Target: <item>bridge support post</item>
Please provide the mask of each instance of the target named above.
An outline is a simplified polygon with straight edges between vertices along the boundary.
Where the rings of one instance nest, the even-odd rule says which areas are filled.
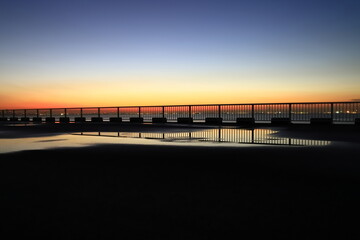
[[[253,103],[251,106],[251,118],[255,119],[255,108]]]
[[[289,107],[289,119],[291,123],[292,120],[292,105],[290,102]]]

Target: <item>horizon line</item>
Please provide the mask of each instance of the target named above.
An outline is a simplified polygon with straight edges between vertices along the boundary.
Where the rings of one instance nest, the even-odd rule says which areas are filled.
[[[98,107],[100,106],[94,107],[70,107],[38,108],[18,108],[14,109],[8,108],[4,109],[0,109],[2,111],[6,111],[27,110],[40,110],[61,109],[83,109],[104,108],[133,108],[154,107],[176,107],[197,106],[223,106],[244,105],[272,105],[293,104],[339,104],[356,103],[360,103],[360,101],[321,101],[319,102],[281,102],[273,103],[275,102],[267,103],[239,103],[217,104],[194,104],[172,105],[144,105],[122,106],[106,106]]]

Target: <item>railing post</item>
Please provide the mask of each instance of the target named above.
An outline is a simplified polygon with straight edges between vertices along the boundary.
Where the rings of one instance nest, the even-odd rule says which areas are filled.
[[[140,119],[141,115],[141,107],[138,107],[138,116]]]
[[[331,107],[330,105],[331,109],[331,119],[333,122],[334,116],[334,103],[331,103]]]
[[[120,111],[118,106],[117,108],[117,118],[121,117],[120,116]]]
[[[67,109],[65,107],[64,112],[64,117],[67,117]]]
[[[165,108],[166,107],[162,106],[162,118],[165,118]]]
[[[191,105],[189,105],[189,118],[193,117],[192,116],[192,112]]]
[[[98,108],[98,118],[100,118],[100,108]]]
[[[25,108],[24,110],[24,116],[26,119],[27,116],[27,112]]]
[[[221,118],[221,105],[218,105],[218,118]]]
[[[80,116],[82,119],[83,115],[83,110],[84,109],[80,108]]]
[[[251,107],[251,115],[254,120],[255,118],[255,114],[254,111],[255,113],[254,108],[254,104],[252,104]]]
[[[292,105],[290,102],[289,107],[289,117],[291,123],[292,120]]]

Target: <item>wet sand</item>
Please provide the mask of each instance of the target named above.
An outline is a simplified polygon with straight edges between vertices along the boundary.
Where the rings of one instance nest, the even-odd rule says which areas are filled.
[[[261,147],[253,148],[165,146],[125,145],[98,145],[90,147],[27,151],[5,154],[0,154],[1,200],[1,215],[3,234],[25,237],[45,237],[49,239],[112,239],[116,238],[129,239],[231,239],[237,238],[254,239],[262,238],[271,239],[359,239],[358,224],[360,193],[360,182],[359,143],[353,132],[349,130],[347,141],[329,146],[319,147]],[[297,130],[284,129],[280,134],[297,134]]]
[[[92,123],[88,123],[84,124],[0,124],[0,138],[20,138],[33,137],[50,136],[54,136],[66,133],[89,132],[158,132],[186,132],[197,131],[207,129],[217,128],[217,126],[201,125],[192,125],[170,124],[132,124],[124,123],[126,124]]]

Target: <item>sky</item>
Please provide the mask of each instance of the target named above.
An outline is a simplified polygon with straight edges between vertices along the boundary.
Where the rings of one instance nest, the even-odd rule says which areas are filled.
[[[291,102],[326,101],[353,101],[360,98],[360,0],[354,0],[236,0],[150,0],[98,0],[61,0],[0,0],[0,108],[22,108],[153,105]]]

